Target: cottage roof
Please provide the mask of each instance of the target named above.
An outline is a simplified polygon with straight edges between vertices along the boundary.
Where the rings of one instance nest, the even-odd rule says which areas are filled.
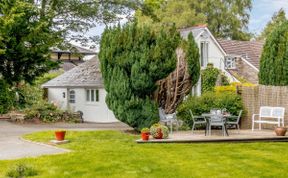
[[[230,55],[241,56],[258,69],[259,69],[260,58],[261,56],[262,50],[264,43],[264,41],[243,41],[231,40],[217,39],[217,40],[227,54]]]
[[[181,35],[184,39],[187,39],[190,32],[192,32],[194,38],[197,38],[206,28],[206,26],[195,26],[191,27],[185,28],[179,30]]]
[[[51,80],[42,85],[43,88],[58,87],[103,87],[103,83],[102,76],[100,69],[100,63],[97,57],[94,57],[86,62],[81,64],[78,66]]]
[[[51,51],[55,53],[68,53],[66,54],[73,53],[77,53],[87,55],[93,55],[97,54],[97,53],[91,50],[85,49],[85,48],[74,45],[71,44],[71,48],[70,50],[66,49],[68,50],[63,50],[56,47],[51,48]]]

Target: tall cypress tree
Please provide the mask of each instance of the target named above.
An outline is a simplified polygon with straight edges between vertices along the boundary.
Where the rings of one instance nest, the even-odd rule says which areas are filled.
[[[101,64],[101,69],[104,80],[105,88],[107,92],[106,103],[118,119],[123,122],[138,130],[144,127],[147,127],[154,123],[159,121],[157,109],[157,105],[153,100],[153,93],[156,88],[156,81],[157,81],[166,77],[176,68],[176,49],[179,45],[180,41],[180,35],[174,27],[168,30],[162,30],[158,33],[154,32],[150,27],[138,27],[136,23],[128,24],[123,27],[110,28],[106,29],[102,36],[99,57]]]
[[[267,85],[272,85],[281,86],[288,85],[288,20],[274,30],[267,38],[262,54],[260,62],[259,81],[260,84]]]

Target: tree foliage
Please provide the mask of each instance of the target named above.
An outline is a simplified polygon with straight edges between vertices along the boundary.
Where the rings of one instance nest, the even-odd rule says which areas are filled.
[[[142,0],[135,0],[131,1],[121,0],[59,0],[25,0],[32,4],[39,9],[41,13],[41,17],[49,18],[54,30],[58,32],[61,31],[62,33],[62,38],[66,41],[70,41],[72,40],[80,42],[84,45],[89,42],[93,42],[98,43],[99,37],[88,37],[84,34],[90,29],[100,24],[104,24],[107,25],[112,23],[117,22],[124,18],[130,18],[134,10],[139,10],[145,14],[149,14],[152,16],[153,12],[150,10],[150,6],[143,4]]]
[[[124,26],[125,27],[108,28],[104,31],[101,42],[99,57],[101,64],[101,69],[104,80],[105,88],[107,92],[106,103],[118,119],[139,130],[144,127],[147,127],[158,121],[157,106],[156,102],[153,99],[153,93],[157,87],[155,82],[166,77],[175,69],[176,63],[176,55],[175,51],[179,44],[180,40],[180,36],[176,29],[172,28],[166,31],[162,30],[158,33],[153,32],[151,28],[147,27],[139,28],[136,23],[132,23]]]
[[[175,23],[177,28],[183,28],[205,23],[209,25],[207,26],[216,37],[227,38],[238,40],[248,40],[251,35],[247,31],[247,27],[249,20],[249,11],[251,10],[252,4],[251,0],[229,0],[225,1],[221,0],[177,0],[179,1],[172,0],[164,1],[160,1],[156,4],[146,0],[145,3],[148,3],[153,10],[154,8],[154,13],[158,17],[153,19],[144,15],[140,12],[137,12],[136,15],[138,21],[144,24],[152,24],[158,27],[164,24]]]
[[[273,31],[267,38],[264,47],[261,57],[260,64],[259,79],[259,83],[265,85],[287,86],[288,84],[288,21],[285,21],[279,26],[275,29]]]
[[[222,74],[221,70],[214,67],[213,68],[213,64],[208,64],[206,69],[202,70],[201,73],[201,89],[202,93],[204,93],[208,91],[214,91],[215,87],[220,85],[222,86],[229,85],[229,82],[227,77],[223,72]]]
[[[273,30],[286,21],[287,21],[286,14],[284,10],[284,9],[281,8],[278,12],[273,15],[271,20],[268,22],[266,26],[262,32],[259,37],[259,39],[266,39],[269,34],[272,33]]]
[[[186,51],[186,55],[188,66],[188,71],[191,77],[192,86],[193,86],[198,82],[200,75],[200,63],[199,59],[200,59],[199,49],[195,41],[192,33],[191,32],[188,36],[188,39],[186,48],[185,53]]]
[[[0,114],[2,114],[7,113],[12,106],[13,106],[14,100],[15,99],[13,94],[9,89],[9,87],[5,81],[0,78]]]
[[[58,37],[56,33],[51,32],[51,24],[44,18],[40,18],[40,13],[37,8],[32,5],[31,4],[21,0],[3,0],[0,4],[0,10],[2,14],[0,17],[0,47],[2,52],[0,54],[0,73],[2,76],[10,85],[17,84],[22,81],[26,81],[32,83],[35,78],[56,66],[56,63],[51,61],[49,58],[49,47],[55,43]]]

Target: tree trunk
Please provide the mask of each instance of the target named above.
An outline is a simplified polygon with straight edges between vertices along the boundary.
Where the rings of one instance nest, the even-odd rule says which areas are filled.
[[[192,85],[190,76],[188,72],[187,62],[185,58],[185,54],[183,50],[184,49],[179,48],[176,50],[177,58],[177,64],[176,68],[169,76],[164,79],[157,81],[158,89],[155,93],[155,98],[158,103],[159,107],[162,107],[165,111],[165,113],[173,113],[175,112],[177,107],[183,100],[186,95],[191,92]]]

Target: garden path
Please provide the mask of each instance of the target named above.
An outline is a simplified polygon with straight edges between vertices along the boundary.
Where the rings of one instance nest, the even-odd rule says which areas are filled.
[[[26,157],[30,157],[49,154],[55,154],[67,152],[68,150],[48,145],[35,143],[30,142],[22,140],[21,137],[24,134],[40,131],[60,129],[71,130],[124,130],[131,129],[126,125],[120,122],[114,123],[105,124],[99,123],[90,123],[72,124],[66,123],[44,124],[17,124],[9,122],[4,120],[0,120],[0,160],[15,159]]]

